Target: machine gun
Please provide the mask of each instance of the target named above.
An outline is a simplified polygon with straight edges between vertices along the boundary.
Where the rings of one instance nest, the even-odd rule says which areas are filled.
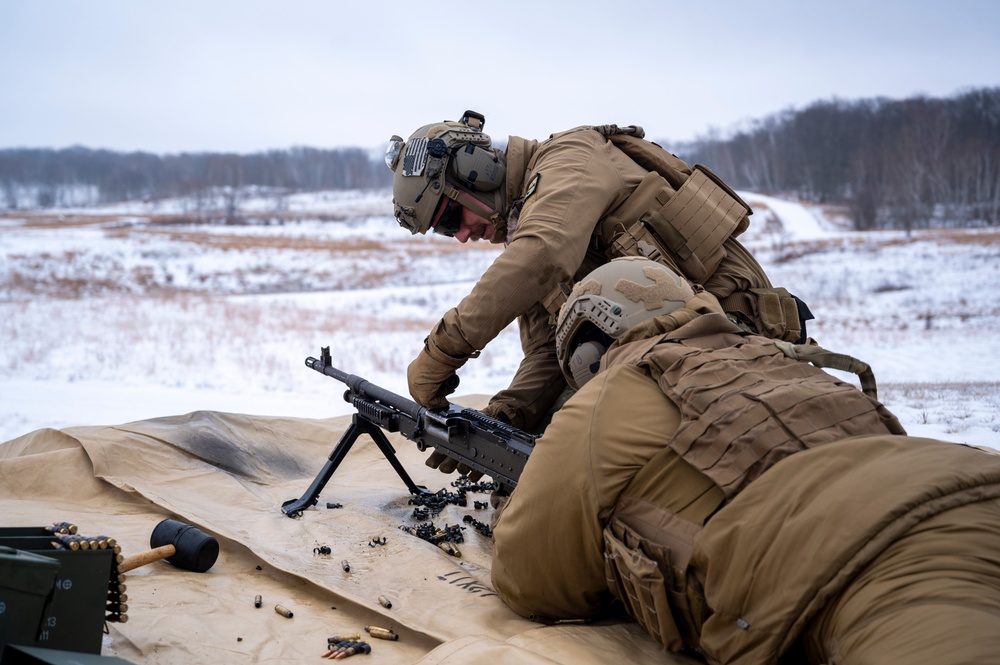
[[[303,510],[317,503],[317,498],[361,433],[369,435],[403,481],[412,495],[434,494],[424,487],[416,485],[401,464],[394,449],[383,432],[397,432],[416,444],[421,452],[431,447],[471,469],[492,477],[500,489],[509,491],[514,488],[533,448],[536,437],[473,409],[450,404],[446,409],[432,410],[371,383],[360,377],[346,373],[332,366],[329,347],[322,347],[320,360],[309,356],[305,361],[306,366],[344,383],[348,388],[343,398],[357,409],[351,424],[333,450],[326,463],[302,497],[284,502],[281,507],[282,512],[290,517],[299,517]]]

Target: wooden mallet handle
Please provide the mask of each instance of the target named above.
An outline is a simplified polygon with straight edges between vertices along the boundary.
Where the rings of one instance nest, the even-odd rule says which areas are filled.
[[[173,556],[176,552],[176,547],[172,544],[168,544],[160,547],[143,552],[127,557],[118,567],[119,572],[123,573],[159,560]]]

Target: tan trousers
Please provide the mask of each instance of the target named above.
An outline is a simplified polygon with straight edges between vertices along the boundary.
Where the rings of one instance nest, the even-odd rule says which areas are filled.
[[[809,662],[853,665],[922,664],[977,665],[1000,664],[1000,502],[986,501],[946,511],[917,525],[873,561],[846,590],[811,623],[804,640]]]

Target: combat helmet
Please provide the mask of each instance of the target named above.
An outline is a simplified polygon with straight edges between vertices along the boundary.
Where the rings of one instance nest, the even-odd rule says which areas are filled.
[[[618,258],[596,269],[576,284],[560,311],[556,327],[556,346],[558,362],[567,381],[573,388],[579,389],[597,373],[600,361],[610,344],[638,323],[660,315],[669,314],[683,306],[695,294],[687,281],[661,264],[644,257],[630,256]]]
[[[490,137],[483,132],[486,117],[473,111],[466,111],[459,122],[445,121],[420,127],[405,142],[399,135],[391,138],[385,154],[385,162],[393,172],[393,195],[394,213],[398,222],[415,234],[424,234],[431,228],[440,204],[448,204],[441,197],[446,197],[456,203],[479,211],[482,207],[469,205],[474,198],[493,213],[488,217],[495,227],[506,228],[502,213],[506,168],[502,153],[493,149]],[[457,229],[453,226],[439,224],[435,231],[449,235]]]

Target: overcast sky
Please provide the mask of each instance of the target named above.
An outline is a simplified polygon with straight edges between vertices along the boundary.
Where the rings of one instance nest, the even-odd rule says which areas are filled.
[[[687,140],[819,100],[952,95],[964,89],[1000,85],[1000,0],[837,0],[731,0],[505,1],[447,4],[409,0],[92,0],[1,0],[0,5],[0,148],[71,146],[173,153],[184,151],[256,151],[300,145],[325,148],[345,146],[381,147],[392,133],[407,136],[421,124],[458,117],[466,108],[485,113],[488,132],[501,139],[512,133],[534,139],[581,124],[642,124],[652,139]]]

